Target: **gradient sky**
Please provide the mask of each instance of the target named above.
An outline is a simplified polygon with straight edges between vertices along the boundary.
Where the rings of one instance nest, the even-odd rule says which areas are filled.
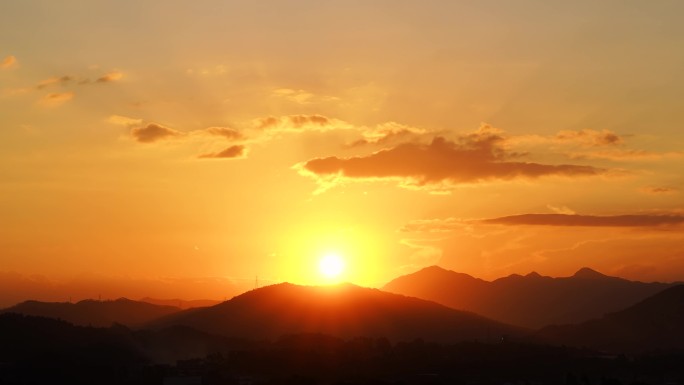
[[[347,259],[344,279],[365,286],[380,286],[392,278],[434,264],[487,279],[531,271],[563,277],[586,265],[610,275],[642,280],[684,280],[684,73],[684,4],[680,1],[389,1],[81,1],[22,1],[0,2],[0,283],[0,305],[27,298],[62,300],[97,296],[222,298],[254,286],[255,275],[263,282],[325,283],[317,270],[317,261],[329,252]]]

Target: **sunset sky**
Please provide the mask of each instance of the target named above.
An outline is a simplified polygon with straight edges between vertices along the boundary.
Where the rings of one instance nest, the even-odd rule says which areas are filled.
[[[228,298],[255,285],[286,281],[303,284],[327,284],[331,279],[319,273],[319,260],[337,254],[346,267],[339,279],[377,288],[396,277],[434,264],[485,279],[536,271],[544,275],[567,276],[586,265],[606,274],[641,280],[684,280],[684,32],[682,1],[413,1],[393,0],[303,1],[49,1],[24,0],[0,2],[0,306],[26,299],[61,300],[95,297]]]

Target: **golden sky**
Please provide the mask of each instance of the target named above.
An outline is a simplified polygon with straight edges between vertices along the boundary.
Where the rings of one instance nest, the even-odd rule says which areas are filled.
[[[582,266],[636,280],[684,280],[684,129],[684,25],[680,21],[684,3],[677,1],[581,1],[564,3],[543,1],[275,1],[27,1],[0,2],[0,269],[5,295],[0,304],[28,297],[57,300],[98,295],[139,297],[224,298],[260,282],[326,283],[318,268],[319,259],[334,253],[346,262],[342,279],[366,286],[381,286],[394,277],[434,264],[487,279],[533,271],[552,276],[570,275]]]

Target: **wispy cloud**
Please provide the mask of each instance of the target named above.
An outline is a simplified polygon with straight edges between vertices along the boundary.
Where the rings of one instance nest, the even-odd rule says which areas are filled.
[[[662,186],[650,186],[639,189],[641,190],[639,191],[645,194],[656,195],[668,195],[675,194],[679,193],[680,190],[676,188],[672,187]]]
[[[604,151],[582,152],[574,152],[567,154],[573,159],[597,159],[628,162],[631,161],[657,161],[667,159],[679,159],[684,158],[684,152],[680,151],[658,152],[630,149],[614,149],[616,150]]]
[[[624,144],[624,138],[615,132],[608,130],[580,129],[582,130],[562,130],[553,135],[546,136],[544,135],[520,135],[508,138],[508,142],[513,145],[527,144],[546,145],[548,144],[587,147],[612,147]]]
[[[40,90],[54,86],[67,86],[76,85],[85,86],[93,84],[92,78],[69,75],[62,75],[60,76],[54,76],[39,82],[35,87],[35,89]],[[115,82],[123,78],[123,73],[114,70],[95,79],[94,83],[110,83]]]
[[[572,215],[576,214],[576,212],[566,206],[561,206],[547,205],[547,208],[553,212],[557,214]]]
[[[244,138],[243,134],[239,131],[235,129],[227,127],[210,127],[205,129],[193,131],[193,133],[199,133],[222,137],[229,140],[238,140]]]
[[[639,214],[633,215],[599,216],[589,215],[547,214],[546,214],[523,214],[482,220],[478,222],[485,224],[514,225],[556,226],[610,227],[647,227],[684,224],[684,215],[675,214],[667,215],[643,215]]]
[[[107,123],[118,125],[130,127],[131,126],[138,126],[142,124],[144,120],[136,118],[132,118],[120,115],[112,115],[107,118]]]
[[[559,142],[573,142],[592,147],[613,146],[619,145],[623,143],[623,138],[617,134],[609,130],[601,130],[601,131],[590,129],[584,129],[580,130],[562,130],[555,135],[554,139]]]
[[[65,76],[57,77],[53,77],[42,81],[36,85],[36,89],[41,90],[47,87],[55,85],[65,85],[73,81],[74,79],[73,77],[66,75]]]
[[[255,127],[258,129],[274,132],[291,132],[314,131],[329,131],[337,129],[350,129],[355,127],[346,122],[321,115],[313,114],[315,115],[292,115],[276,117],[271,116],[264,118],[257,119],[254,123]]]
[[[117,71],[113,71],[113,72],[108,73],[96,79],[97,84],[98,83],[108,83],[117,81],[122,79],[124,75],[122,72]]]
[[[399,229],[400,232],[411,233],[444,233],[453,231],[457,229],[467,228],[470,224],[471,221],[464,219],[451,217],[449,218],[423,219],[410,221]]]
[[[74,92],[65,92],[63,93],[50,93],[42,97],[38,102],[39,105],[44,107],[51,108],[58,107],[71,100],[74,96]]]
[[[210,158],[217,159],[229,159],[244,158],[246,155],[246,150],[245,146],[241,145],[233,145],[221,151],[214,153],[210,153],[199,155],[198,158],[202,158],[206,159]]]
[[[280,88],[272,90],[271,94],[272,97],[280,98],[294,103],[303,105],[315,103],[335,101],[339,101],[339,98],[331,96],[321,96],[305,90],[299,89]]]
[[[0,69],[9,69],[17,66],[18,62],[15,56],[11,55],[5,57],[1,62],[0,60]]]
[[[394,122],[388,122],[372,127],[365,128],[367,127],[360,128],[363,138],[351,143],[350,147],[355,147],[368,144],[383,145],[394,143],[401,141],[407,141],[413,138],[419,138],[429,132],[424,129],[405,125]]]

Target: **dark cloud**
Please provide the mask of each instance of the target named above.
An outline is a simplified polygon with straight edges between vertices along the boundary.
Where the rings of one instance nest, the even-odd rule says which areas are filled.
[[[477,221],[486,224],[517,225],[565,226],[600,227],[648,227],[684,224],[684,215],[675,214],[669,215],[628,215],[606,216],[580,215],[552,214],[523,214],[496,218]]]
[[[130,130],[131,136],[137,141],[143,143],[150,143],[162,140],[184,136],[184,133],[155,123],[150,123],[142,127],[135,127]]]
[[[511,180],[521,178],[535,178],[554,175],[570,177],[599,175],[607,171],[590,166],[565,164],[557,165],[510,161],[516,154],[507,152],[503,145],[505,141],[500,131],[484,126],[471,134],[463,136],[454,141],[439,137],[434,138],[430,144],[407,143],[366,156],[347,158],[330,157],[313,159],[297,166],[303,173],[320,178],[333,177],[356,178],[398,178],[408,180],[411,185],[423,186],[447,183],[451,184],[472,183],[490,180]]]
[[[235,145],[227,148],[219,152],[215,153],[211,153],[200,155],[199,158],[205,158],[226,159],[243,158],[246,154],[246,150],[245,146],[241,145]]]

